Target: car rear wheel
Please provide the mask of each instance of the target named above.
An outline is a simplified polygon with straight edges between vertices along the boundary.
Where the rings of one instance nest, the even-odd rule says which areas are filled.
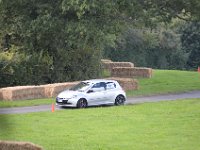
[[[87,101],[85,99],[82,99],[78,100],[77,104],[77,108],[86,108],[87,106]]]
[[[126,99],[125,98],[123,95],[118,95],[115,100],[115,105],[124,105]]]

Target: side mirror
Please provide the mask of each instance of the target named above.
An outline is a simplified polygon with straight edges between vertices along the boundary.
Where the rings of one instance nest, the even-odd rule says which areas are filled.
[[[92,90],[90,90],[86,93],[93,93],[95,91]]]

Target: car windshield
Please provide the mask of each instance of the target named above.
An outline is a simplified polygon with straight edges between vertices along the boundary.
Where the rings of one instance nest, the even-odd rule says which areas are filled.
[[[87,90],[90,85],[89,83],[84,82],[80,82],[80,83],[76,85],[69,89],[70,90],[74,91],[78,91],[82,92],[86,90]]]

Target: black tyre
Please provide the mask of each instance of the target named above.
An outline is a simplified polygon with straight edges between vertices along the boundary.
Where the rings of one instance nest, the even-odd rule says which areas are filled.
[[[124,105],[126,99],[125,98],[123,95],[118,95],[115,100],[115,105],[119,106],[120,105]]]
[[[87,106],[87,101],[85,99],[82,99],[78,100],[77,104],[77,108],[86,108]]]

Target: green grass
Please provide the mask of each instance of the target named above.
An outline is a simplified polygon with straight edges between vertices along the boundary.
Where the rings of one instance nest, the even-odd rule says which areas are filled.
[[[130,96],[141,96],[162,94],[171,93],[177,93],[190,91],[195,90],[200,90],[200,73],[196,72],[187,71],[167,70],[154,70],[153,73],[153,77],[149,79],[138,79],[139,83],[139,89],[135,91],[127,91],[127,95]]]
[[[198,150],[200,146],[199,139],[200,141],[200,99],[190,99],[192,100],[170,101],[166,102],[150,103],[117,107],[102,107],[83,109],[68,109],[57,111],[53,113],[49,112],[45,112],[13,115],[0,115],[0,139],[4,140],[29,141],[42,146],[47,150],[53,150],[57,149],[66,150],[120,150],[133,150],[131,149],[141,150]]]
[[[51,98],[52,99],[40,99],[30,100],[26,100],[10,101],[0,101],[0,108],[12,107],[16,107],[29,106],[34,106],[46,104],[52,104],[50,103],[55,102],[55,99]]]

